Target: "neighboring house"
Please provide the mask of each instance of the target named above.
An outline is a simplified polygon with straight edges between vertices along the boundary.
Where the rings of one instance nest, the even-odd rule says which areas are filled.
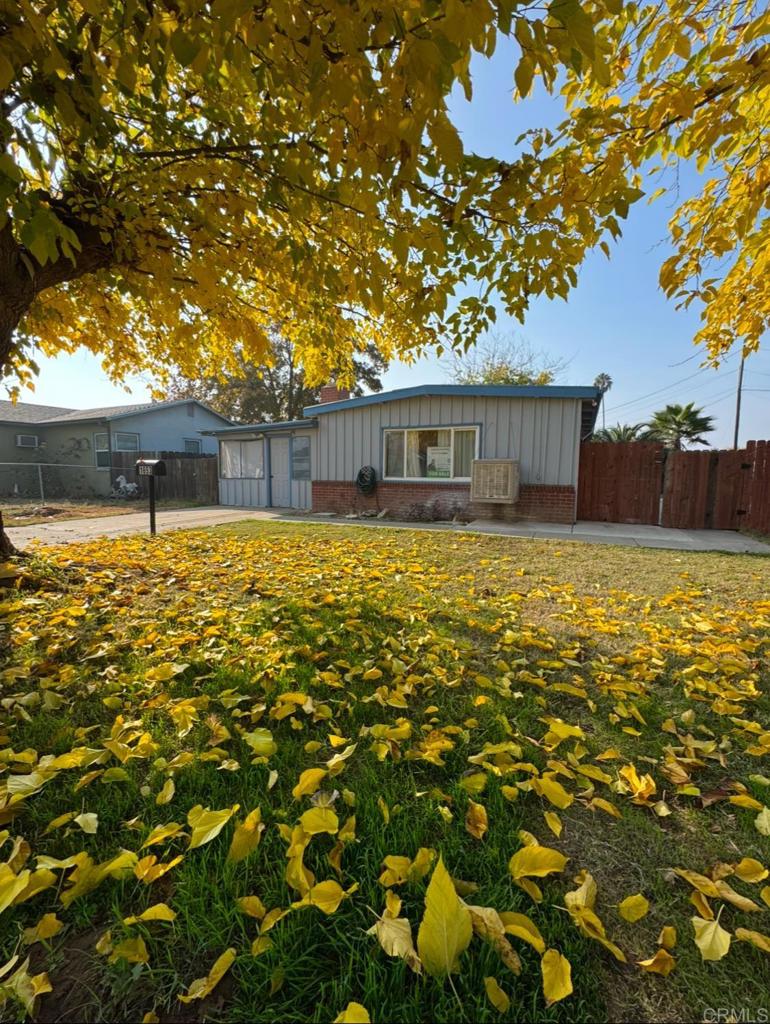
[[[124,463],[125,453],[185,452],[191,454],[216,454],[218,444],[202,431],[229,425],[230,421],[194,399],[79,410],[0,400],[0,494],[37,494],[37,465],[45,466],[46,493],[62,497],[85,497],[109,494],[115,477]]]
[[[321,404],[306,408],[303,420],[215,429],[220,447],[220,502],[225,505],[311,509],[315,512],[383,511],[403,518],[442,517],[466,511],[476,515],[573,523],[575,515],[580,441],[592,432],[601,393],[593,387],[478,385],[426,385],[354,398],[332,386],[321,390]],[[367,494],[355,482],[364,467],[373,468],[377,486]]]

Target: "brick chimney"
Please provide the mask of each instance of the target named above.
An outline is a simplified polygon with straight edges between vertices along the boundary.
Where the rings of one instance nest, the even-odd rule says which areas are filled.
[[[319,400],[321,404],[343,401],[350,398],[350,391],[347,389],[339,388],[336,384],[332,383],[322,387],[320,391],[320,396]]]

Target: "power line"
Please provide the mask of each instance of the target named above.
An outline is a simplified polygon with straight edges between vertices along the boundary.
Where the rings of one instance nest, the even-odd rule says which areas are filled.
[[[705,370],[700,370],[695,373],[672,383],[664,386],[646,394],[608,408],[607,412],[613,412],[618,409],[637,404],[645,400],[688,381],[700,375]]]
[[[715,374],[719,372],[710,366],[704,366],[694,373],[657,389],[644,395],[637,397],[607,408],[607,413],[613,412],[619,409],[639,404],[644,402],[648,399],[678,386],[699,376],[707,371],[712,370]],[[689,390],[695,390],[702,386],[706,386],[712,381],[705,381],[702,385],[699,384]],[[730,359],[734,357],[736,353],[731,353],[722,361],[722,365]]]

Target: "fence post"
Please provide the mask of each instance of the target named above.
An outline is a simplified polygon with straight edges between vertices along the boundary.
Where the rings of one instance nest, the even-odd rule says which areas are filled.
[[[37,467],[38,471],[38,478],[39,482],[40,496],[41,504],[45,504],[45,498],[43,482],[42,466],[38,463]]]

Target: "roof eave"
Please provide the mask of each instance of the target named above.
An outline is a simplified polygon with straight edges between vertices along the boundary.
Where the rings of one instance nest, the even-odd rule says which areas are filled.
[[[315,417],[301,420],[287,421],[281,421],[274,423],[262,423],[238,425],[217,429],[199,431],[203,435],[216,437],[225,434],[241,433],[255,436],[266,433],[275,433],[287,431],[310,429],[317,429],[318,423]]]
[[[570,399],[574,400],[597,399],[600,393],[596,387],[549,385],[540,386],[536,385],[522,386],[500,385],[417,385],[417,386],[306,407],[303,411],[305,415],[318,415],[357,408],[365,405],[378,404],[418,397],[482,397],[533,399]]]

